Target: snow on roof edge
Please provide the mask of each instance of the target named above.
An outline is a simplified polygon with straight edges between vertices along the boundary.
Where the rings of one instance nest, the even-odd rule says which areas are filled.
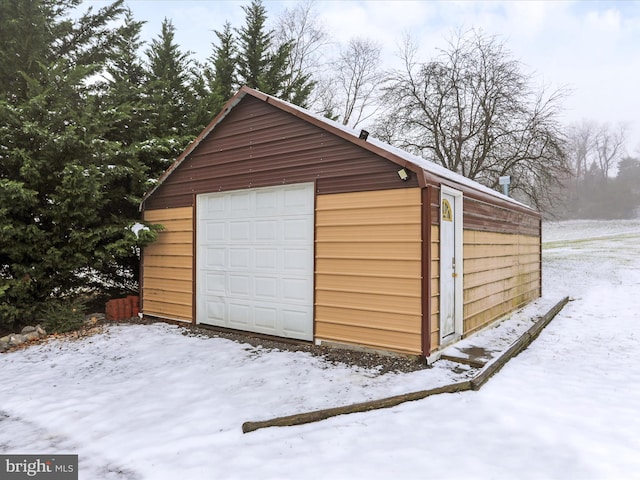
[[[369,135],[366,142],[379,148],[416,166],[421,169],[457,183],[491,195],[501,199],[528,209],[536,211],[532,207],[500,192],[492,189],[476,181],[448,169],[434,162],[419,156],[412,154]],[[360,131],[341,124],[340,123],[273,96],[259,92],[262,95],[267,97],[275,103],[280,103],[303,114],[311,117],[320,122],[342,131],[359,140]]]
[[[284,106],[305,116],[312,118],[317,122],[341,131],[359,141],[359,131],[306,109],[255,89],[244,86],[226,103],[223,108],[159,179],[154,188],[144,195],[140,203],[140,211],[142,211],[144,202],[159,188],[164,181],[211,132],[247,94],[278,107]],[[363,146],[369,144],[378,148],[413,165],[422,170],[451,181],[468,187],[530,210],[535,211],[532,207],[517,200],[501,193],[422,157],[412,154],[369,135],[366,141],[358,145]]]

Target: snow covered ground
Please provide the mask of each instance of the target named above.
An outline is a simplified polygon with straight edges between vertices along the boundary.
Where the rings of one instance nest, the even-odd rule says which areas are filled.
[[[458,381],[471,373],[463,370],[455,374],[449,362],[437,362],[433,369],[407,374],[376,375],[373,371],[329,365],[304,353],[274,352],[225,340],[184,335],[179,328],[166,325],[110,327],[105,334],[74,341],[53,341],[0,356],[0,453],[78,453],[81,480],[138,479],[397,479],[640,479],[640,319],[638,303],[640,292],[640,221],[622,222],[567,222],[544,224],[543,299],[513,317],[514,323],[543,312],[566,294],[573,299],[530,347],[509,363],[479,391],[435,396],[393,408],[343,416],[296,427],[269,428],[243,435],[241,428],[243,422],[389,396]]]

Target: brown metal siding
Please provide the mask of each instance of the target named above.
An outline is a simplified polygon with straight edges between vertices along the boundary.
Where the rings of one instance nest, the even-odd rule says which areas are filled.
[[[407,183],[398,178],[396,165],[344,139],[340,138],[256,98],[247,95],[145,202],[145,209],[169,208],[192,205],[195,194],[316,181],[317,193],[322,194],[402,188],[417,186],[417,178],[414,174]]]
[[[519,234],[533,236],[539,236],[540,232],[539,223],[540,219],[540,215],[535,212],[513,209],[488,203],[484,201],[465,196],[464,201],[464,229],[495,232],[510,234]]]
[[[464,196],[463,209],[463,215],[464,229],[536,236],[540,236],[540,225],[541,217],[539,213],[520,205],[510,203],[505,200],[498,198],[494,199],[485,194],[481,194],[457,185],[445,183],[445,184],[462,191]],[[439,185],[432,185],[430,199],[432,224],[439,225],[439,216],[440,189]]]

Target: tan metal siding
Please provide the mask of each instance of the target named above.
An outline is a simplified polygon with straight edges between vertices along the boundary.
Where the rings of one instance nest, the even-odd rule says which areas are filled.
[[[519,307],[540,296],[539,283],[540,279],[539,258],[538,254],[539,244],[539,237],[464,230],[464,267],[463,294],[464,336],[469,335]],[[437,349],[439,341],[439,227],[432,224],[431,233],[432,242],[431,325],[431,341],[432,349]]]
[[[166,228],[160,233],[158,240],[144,249],[143,254],[142,305],[144,314],[164,318],[186,321],[192,321],[193,275],[193,208],[188,207],[154,210],[145,210],[144,215],[145,221],[161,224]]]
[[[412,354],[421,354],[422,289],[421,268],[421,199],[420,188],[325,195],[317,196],[316,215],[316,258],[315,297],[316,339],[341,343],[354,344]]]
[[[540,273],[538,253],[540,245],[538,237],[478,231],[465,230],[464,235],[464,334],[468,335],[506,314],[540,296]]]
[[[320,194],[402,188],[417,186],[417,175],[412,175],[408,182],[402,182],[397,175],[397,165],[344,139],[340,138],[256,98],[247,95],[188,157],[145,202],[145,209],[154,209],[192,205],[195,194],[268,186],[308,182],[316,182],[316,192]]]

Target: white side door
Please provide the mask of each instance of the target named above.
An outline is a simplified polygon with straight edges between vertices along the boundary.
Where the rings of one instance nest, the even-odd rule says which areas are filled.
[[[462,336],[462,234],[462,193],[442,185],[440,203],[440,342],[442,346]]]

